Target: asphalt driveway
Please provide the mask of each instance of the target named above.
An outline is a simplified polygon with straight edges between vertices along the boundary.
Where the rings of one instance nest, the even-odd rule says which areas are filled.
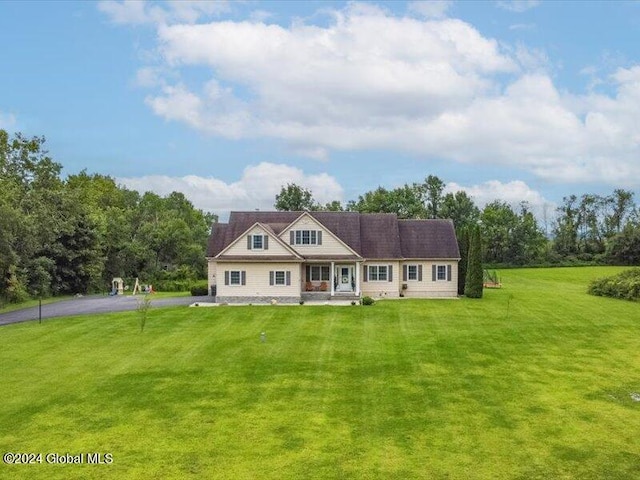
[[[135,310],[142,296],[86,296],[58,302],[42,305],[42,319],[57,317]],[[0,314],[0,325],[39,319],[38,306],[34,307]],[[151,307],[186,305],[199,302],[211,302],[213,297],[203,296],[199,297],[193,296],[179,297],[156,299],[152,298]]]

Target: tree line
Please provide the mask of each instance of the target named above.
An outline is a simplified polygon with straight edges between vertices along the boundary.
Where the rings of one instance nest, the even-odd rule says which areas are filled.
[[[491,266],[560,265],[595,264],[640,265],[640,211],[634,200],[633,192],[617,188],[609,195],[584,194],[580,197],[573,195],[564,198],[551,220],[544,211],[542,226],[527,202],[522,202],[516,207],[497,199],[479,208],[468,194],[462,191],[444,193],[445,184],[438,176],[429,175],[421,182],[401,186],[391,190],[381,187],[365,193],[344,205],[336,200],[322,205],[315,201],[311,191],[295,184],[284,185],[274,201],[276,210],[309,210],[354,211],[364,213],[395,213],[400,218],[449,218],[453,220],[458,238],[467,238],[464,232],[478,225],[482,244],[482,263]]]
[[[206,243],[215,215],[196,209],[182,193],[174,192],[164,197],[148,192],[142,194],[119,185],[109,176],[82,172],[62,178],[62,167],[47,154],[44,137],[28,138],[18,133],[12,136],[0,128],[0,301],[20,301],[28,297],[105,291],[113,277],[133,278],[169,289],[187,289],[194,280],[206,277]],[[617,189],[607,196],[591,194],[565,196],[549,226],[546,217],[542,227],[526,201],[516,208],[498,199],[480,209],[464,191],[444,193],[445,182],[430,174],[423,181],[391,189],[380,187],[344,204],[336,200],[320,206],[311,191],[294,184],[284,185],[274,201],[276,210],[310,210],[355,211],[365,213],[395,213],[401,218],[449,218],[454,221],[459,239],[467,238],[469,232],[478,229],[482,243],[481,260],[486,265],[513,265],[597,263],[640,265],[640,212],[631,191]]]
[[[84,293],[108,290],[112,277],[120,277],[130,280],[138,276],[141,282],[152,284],[177,282],[183,288],[196,279],[206,278],[205,247],[214,216],[197,209],[181,193],[175,192],[165,197],[149,192],[142,194],[119,185],[111,177],[83,172],[62,179],[61,174],[62,166],[51,158],[46,150],[44,137],[28,138],[18,133],[11,137],[6,131],[0,129],[0,301],[19,302],[28,297]]]

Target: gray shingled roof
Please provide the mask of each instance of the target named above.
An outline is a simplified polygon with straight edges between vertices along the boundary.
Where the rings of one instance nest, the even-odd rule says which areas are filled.
[[[398,220],[401,243],[402,255],[405,258],[460,258],[460,255],[452,220],[436,219],[428,220]]]
[[[362,214],[355,212],[308,212],[317,220],[361,256],[368,259],[433,258],[460,258],[453,225],[450,220],[399,220],[395,214]],[[214,224],[207,249],[207,256],[214,257],[258,221],[277,234],[281,233],[286,227],[300,216],[303,212],[273,212],[253,211],[251,212],[231,212],[228,224]]]
[[[360,253],[363,257],[368,258],[391,259],[402,258],[398,225],[398,220],[395,214],[378,213],[376,214],[361,214],[360,231],[361,244],[362,248]]]

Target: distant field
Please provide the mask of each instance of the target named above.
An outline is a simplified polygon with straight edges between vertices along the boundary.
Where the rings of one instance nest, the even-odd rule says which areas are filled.
[[[31,322],[0,327],[0,451],[68,454],[111,453],[114,461],[107,465],[58,465],[50,464],[0,465],[0,478],[65,479],[71,478],[370,479],[635,479],[640,477],[640,367],[640,304],[586,295],[588,280],[620,271],[617,267],[501,270],[503,289],[486,291],[484,300],[387,300],[370,307],[276,306],[151,309],[144,333],[140,333],[136,312]]]

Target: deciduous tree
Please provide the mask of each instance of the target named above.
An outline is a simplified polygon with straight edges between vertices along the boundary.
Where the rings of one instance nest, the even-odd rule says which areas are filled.
[[[311,191],[295,184],[296,183],[289,183],[281,189],[280,193],[276,195],[276,200],[274,206],[278,211],[309,211],[318,210],[319,207],[317,203],[314,199]]]

